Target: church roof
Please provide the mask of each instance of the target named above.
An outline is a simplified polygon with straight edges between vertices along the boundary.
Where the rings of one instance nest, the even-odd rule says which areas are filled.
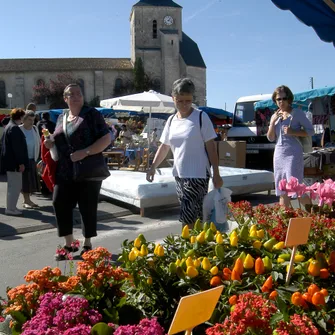
[[[192,66],[202,68],[206,68],[206,65],[203,59],[197,43],[193,41],[190,37],[183,32],[182,35],[182,40],[180,43],[180,54],[184,61],[187,66]]]
[[[130,70],[134,68],[129,58],[37,58],[35,59],[0,59],[0,72],[16,72],[23,71],[21,72],[36,71],[57,71],[92,70]]]
[[[171,7],[182,8],[182,6],[178,5],[178,4],[171,0],[140,0],[139,2],[134,5],[135,6],[158,6]]]

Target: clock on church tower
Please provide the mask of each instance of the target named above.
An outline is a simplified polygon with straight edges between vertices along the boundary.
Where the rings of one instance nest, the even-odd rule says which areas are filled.
[[[164,24],[170,26],[168,25],[172,25],[174,22],[174,20],[172,16],[168,15],[164,17]]]

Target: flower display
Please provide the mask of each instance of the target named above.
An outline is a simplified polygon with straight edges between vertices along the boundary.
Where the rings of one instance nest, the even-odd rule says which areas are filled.
[[[89,335],[93,325],[101,321],[102,317],[96,310],[90,309],[88,301],[83,298],[69,296],[65,300],[62,293],[54,293],[50,292],[40,297],[40,303],[35,315],[33,318],[25,323],[22,328],[22,335],[38,335],[42,334],[51,335],[77,335]]]
[[[12,333],[29,335],[56,334],[67,335],[74,334],[157,335],[167,333],[182,297],[223,285],[222,293],[208,323],[195,327],[192,334],[225,335],[293,335],[297,334],[316,335],[334,334],[335,322],[335,220],[318,213],[309,213],[305,210],[263,205],[252,207],[249,202],[229,203],[230,219],[237,221],[237,227],[228,234],[219,231],[214,224],[197,220],[191,229],[186,225],[178,235],[170,235],[158,243],[148,241],[142,233],[133,240],[124,240],[118,261],[120,266],[115,266],[107,249],[99,247],[84,254],[82,261],[78,261],[75,267],[70,260],[70,274],[63,274],[59,268],[46,267],[40,270],[30,270],[25,277],[26,283],[7,290],[7,299],[0,307],[2,317],[11,316]],[[290,218],[307,217],[313,218],[308,244],[299,246],[293,258],[293,250],[284,244]],[[290,282],[286,284],[286,276],[291,257],[293,264]],[[300,192],[295,180],[285,188],[295,192]],[[331,191],[326,186],[323,196],[328,197]]]

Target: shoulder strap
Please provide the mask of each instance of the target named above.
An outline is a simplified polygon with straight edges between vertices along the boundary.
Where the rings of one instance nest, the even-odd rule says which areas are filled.
[[[200,129],[202,129],[202,115],[203,111],[200,111],[199,115],[199,119]]]
[[[170,129],[171,125],[173,119],[176,114],[175,112],[172,116],[170,116],[168,121],[168,123],[169,121],[168,126]]]

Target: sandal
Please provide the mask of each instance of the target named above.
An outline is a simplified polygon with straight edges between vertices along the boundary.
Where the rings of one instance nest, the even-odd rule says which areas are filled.
[[[81,256],[85,253],[92,250],[92,246],[83,246],[81,251],[80,256]]]
[[[23,208],[28,209],[40,208],[39,207],[39,205],[32,203],[31,204],[23,203]]]
[[[69,247],[65,245],[63,248],[59,249],[57,249],[55,256],[55,260],[58,261],[66,260],[69,259],[68,254],[76,252],[80,249],[76,247]]]

